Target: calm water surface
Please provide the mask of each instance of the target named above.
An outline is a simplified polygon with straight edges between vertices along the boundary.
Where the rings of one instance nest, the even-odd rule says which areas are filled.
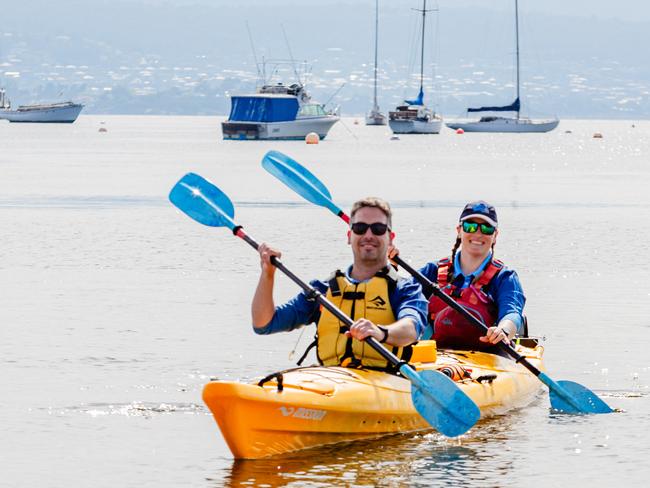
[[[649,467],[650,297],[648,246],[650,237],[650,122],[563,121],[557,131],[542,135],[444,134],[391,140],[386,128],[368,128],[347,119],[318,147],[299,143],[221,142],[218,117],[81,117],[73,126],[0,124],[0,225],[3,230],[0,257],[3,393],[0,397],[0,486],[178,487],[275,486],[648,486]],[[571,379],[590,387],[623,413],[585,418],[550,415],[546,393],[526,409],[482,421],[466,435],[453,441],[430,432],[352,443],[256,462],[234,462],[199,394],[209,378],[246,379],[293,365],[290,350],[303,351],[313,332],[256,337],[249,324],[249,306],[259,267],[254,251],[224,230],[204,227],[179,214],[165,199],[170,188],[186,171],[196,171],[217,183],[235,202],[238,220],[254,238],[282,247],[286,265],[304,279],[323,278],[351,261],[343,224],[323,209],[309,206],[260,168],[260,159],[269,148],[284,151],[306,165],[326,183],[341,207],[368,193],[383,196],[394,204],[397,241],[403,255],[417,265],[449,253],[460,208],[469,199],[484,198],[496,203],[502,224],[496,255],[518,270],[528,297],[527,310],[532,332],[545,337],[547,370],[554,379]],[[275,295],[279,302],[298,292],[292,282],[280,277]]]

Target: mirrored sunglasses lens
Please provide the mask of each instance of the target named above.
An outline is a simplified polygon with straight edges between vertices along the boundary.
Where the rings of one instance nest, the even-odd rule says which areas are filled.
[[[479,224],[472,222],[463,222],[463,230],[468,233],[475,233],[478,229]]]
[[[494,234],[495,230],[495,227],[491,225],[487,224],[482,224],[480,225],[481,233],[482,233],[486,235],[490,235]]]

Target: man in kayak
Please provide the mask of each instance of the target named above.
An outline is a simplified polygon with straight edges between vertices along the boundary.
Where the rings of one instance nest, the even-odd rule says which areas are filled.
[[[390,348],[398,357],[409,360],[412,344],[417,341],[424,329],[427,303],[419,284],[399,278],[393,268],[388,264],[387,251],[394,237],[391,227],[392,212],[388,203],[378,198],[370,197],[355,202],[351,211],[351,225],[347,235],[353,254],[353,264],[344,272],[337,270],[327,281],[311,281],[312,285],[355,321],[348,331],[327,309],[321,309],[316,301],[303,292],[283,305],[276,307],[273,298],[275,268],[271,263],[271,256],[281,257],[281,253],[263,242],[258,248],[261,259],[261,274],[252,304],[252,319],[255,333],[267,334],[291,330],[313,322],[317,324],[316,346],[319,362],[325,365],[364,366],[380,368],[388,368],[387,361],[364,342],[367,337],[373,337]]]
[[[494,258],[494,247],[499,233],[497,215],[495,207],[484,201],[469,202],[462,210],[456,230],[457,238],[450,257],[426,264],[420,272],[487,325],[489,329],[485,335],[440,299],[432,295],[429,302],[429,323],[434,329],[428,328],[424,336],[432,334],[439,347],[451,348],[489,350],[500,341],[508,342],[517,334],[524,334],[525,323],[523,313],[525,298],[523,290],[516,272],[505,267],[504,263]],[[398,251],[393,249],[391,256]]]

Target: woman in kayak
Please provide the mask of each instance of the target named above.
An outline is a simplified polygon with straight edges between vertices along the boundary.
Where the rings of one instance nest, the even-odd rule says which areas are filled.
[[[494,249],[498,234],[498,221],[495,207],[484,201],[469,202],[462,210],[457,227],[457,239],[452,249],[451,256],[425,265],[420,272],[489,327],[486,335],[433,294],[429,298],[429,326],[425,338],[431,334],[441,348],[452,348],[488,350],[501,341],[509,342],[516,334],[524,335],[525,324],[523,313],[525,297],[516,271],[506,268],[502,262],[494,258]]]

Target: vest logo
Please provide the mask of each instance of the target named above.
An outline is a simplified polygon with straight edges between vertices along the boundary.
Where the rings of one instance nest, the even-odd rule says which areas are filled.
[[[314,420],[321,421],[325,416],[327,412],[323,410],[310,409],[301,407],[297,408],[293,407],[281,406],[279,409],[283,416],[303,419],[310,420]]]
[[[374,305],[374,307],[368,307],[371,308],[375,308],[384,310],[385,309],[386,301],[380,296],[377,296],[368,302]]]

